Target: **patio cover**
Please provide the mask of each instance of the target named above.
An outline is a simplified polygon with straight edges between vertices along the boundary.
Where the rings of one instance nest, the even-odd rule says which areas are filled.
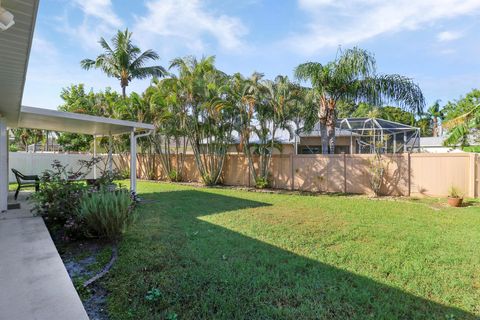
[[[121,134],[130,134],[130,154],[134,156],[130,156],[130,188],[132,192],[136,192],[136,148],[138,138],[149,134],[154,130],[154,126],[150,124],[141,123],[95,116],[46,109],[33,107],[22,107],[19,116],[18,122],[16,126],[9,125],[9,127],[17,127],[76,133],[92,135],[95,137],[100,136],[109,136]],[[1,204],[0,211],[5,210],[6,206],[8,183],[7,175],[8,177],[8,151],[6,147],[7,143],[7,135],[0,137],[0,141],[6,153],[0,161],[2,161],[2,170],[0,174],[2,178],[0,183],[7,184],[3,186],[3,193],[0,200]],[[96,155],[96,148],[94,142],[94,155]],[[111,161],[112,157],[110,152],[109,158]]]
[[[154,126],[150,124],[141,123],[102,117],[60,111],[34,107],[30,107],[22,106],[17,127],[49,130],[54,131],[78,133],[99,136],[104,136],[128,133],[135,131],[153,130]]]
[[[17,127],[76,133],[92,135],[95,137],[100,136],[109,136],[128,133],[130,134],[130,155],[134,155],[130,157],[130,188],[132,192],[136,192],[136,147],[138,138],[149,134],[154,130],[154,126],[149,124],[122,120],[61,111],[32,107],[23,106],[20,113]],[[112,153],[110,148],[109,152],[110,170],[111,170]],[[94,139],[94,156],[96,156],[96,144]],[[94,175],[96,178],[96,168],[94,168]],[[144,133],[135,134],[139,131]]]

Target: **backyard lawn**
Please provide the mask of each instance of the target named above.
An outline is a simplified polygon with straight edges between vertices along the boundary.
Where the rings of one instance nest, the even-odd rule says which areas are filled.
[[[224,189],[211,189],[160,183],[139,182],[139,193],[147,201],[139,206],[137,220],[126,233],[119,247],[119,259],[104,283],[109,290],[108,309],[113,319],[308,319],[474,319],[480,317],[480,206],[457,209],[444,207],[434,201],[374,200],[358,196],[308,196],[261,193]]]

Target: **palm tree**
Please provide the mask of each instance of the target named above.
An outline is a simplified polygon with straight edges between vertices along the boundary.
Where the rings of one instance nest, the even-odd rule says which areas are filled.
[[[260,123],[262,119],[266,120],[266,127],[262,128],[267,135],[264,139],[265,146],[260,154],[260,178],[266,181],[268,177],[268,169],[274,149],[278,149],[277,132],[279,129],[287,130],[292,137],[294,129],[292,125],[297,111],[297,103],[300,97],[300,88],[296,85],[290,82],[289,77],[278,75],[274,81],[269,80],[263,81],[264,90],[263,99],[264,103],[260,105],[263,109],[263,116],[261,111],[258,112]]]
[[[433,137],[438,137],[439,135],[439,120],[442,120],[444,116],[442,109],[440,105],[440,100],[437,100],[428,110],[428,115],[432,120],[432,129]]]
[[[257,170],[253,163],[252,150],[252,146],[250,143],[251,134],[255,132],[256,128],[253,124],[259,104],[262,99],[262,92],[264,88],[262,83],[263,73],[254,72],[250,77],[246,78],[239,73],[237,73],[230,77],[221,89],[222,94],[222,98],[217,99],[214,103],[214,107],[219,108],[229,108],[235,110],[236,116],[233,125],[239,136],[239,147],[238,151],[242,150],[247,158],[250,171],[255,181],[257,180]]]
[[[181,102],[179,86],[179,80],[174,76],[161,80],[155,79],[151,87],[147,89],[145,96],[150,102],[153,116],[152,121],[156,128],[155,134],[150,136],[154,147],[162,162],[162,167],[164,175],[169,179],[173,181],[181,181],[183,176],[184,167],[188,141],[186,137],[185,123],[186,113],[185,107]]]
[[[152,50],[147,50],[141,53],[141,49],[133,44],[131,40],[132,33],[127,30],[123,31],[118,30],[117,34],[111,39],[112,45],[111,47],[103,37],[98,41],[105,52],[99,55],[95,60],[89,59],[85,59],[81,61],[81,67],[87,70],[92,68],[101,69],[107,76],[116,78],[120,81],[123,97],[126,98],[126,88],[132,79],[144,79],[150,77],[162,77],[166,72],[164,68],[160,66],[145,66],[146,62],[159,59],[159,55]]]
[[[220,106],[217,100],[222,99],[222,89],[228,78],[226,74],[215,68],[215,58],[211,56],[198,60],[194,57],[178,58],[172,61],[170,68],[176,68],[178,72],[178,83],[179,97],[187,116],[185,118],[185,127],[189,142],[192,147],[196,164],[205,185],[214,185],[220,180],[228,145],[231,141],[231,136],[235,114],[228,104]]]
[[[355,103],[366,102],[375,105],[382,105],[389,102],[396,102],[401,108],[406,107],[419,113],[424,109],[424,97],[418,85],[408,78],[398,75],[376,75],[376,62],[374,56],[366,51],[357,47],[339,52],[339,56],[334,60],[324,65],[314,62],[310,62],[299,65],[295,70],[295,77],[302,81],[310,81],[313,90],[314,102],[311,106],[316,109],[320,126],[322,145],[322,153],[334,153],[335,149],[336,106],[339,101],[351,101]],[[306,123],[306,129],[311,129],[315,123]]]

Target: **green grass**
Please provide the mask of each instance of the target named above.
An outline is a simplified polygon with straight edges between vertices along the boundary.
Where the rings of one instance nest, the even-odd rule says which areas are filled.
[[[143,198],[153,201],[139,205],[139,217],[120,242],[119,259],[105,283],[110,291],[108,306],[112,319],[154,319],[173,318],[178,314],[178,319],[477,319],[480,315],[480,210],[477,205],[458,209],[444,207],[433,199],[412,201],[374,200],[358,196],[309,196],[270,194],[221,189],[196,188],[171,184],[141,182],[138,189]]]

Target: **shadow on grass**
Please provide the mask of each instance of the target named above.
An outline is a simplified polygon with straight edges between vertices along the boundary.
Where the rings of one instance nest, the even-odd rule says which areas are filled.
[[[472,200],[474,201],[470,200],[464,200],[462,204],[462,207],[480,207],[480,202],[478,201]]]
[[[436,303],[362,276],[287,251],[222,227],[200,220],[198,217],[246,209],[266,206],[270,204],[193,190],[141,194],[147,199],[156,200],[160,202],[142,204],[139,211],[140,217],[127,233],[121,244],[119,260],[107,283],[112,293],[109,299],[109,309],[114,319],[161,319],[173,311],[182,319],[393,319],[475,319],[474,315],[461,310]],[[154,288],[159,289],[158,295],[153,302],[145,298],[147,292]]]

